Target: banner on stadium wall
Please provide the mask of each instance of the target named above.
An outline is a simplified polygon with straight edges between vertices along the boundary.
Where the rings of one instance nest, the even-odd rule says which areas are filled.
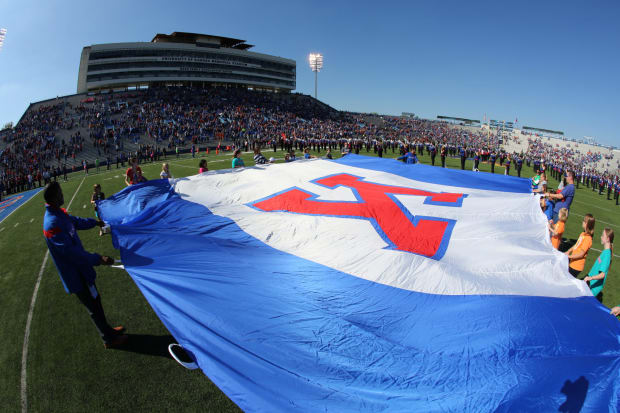
[[[214,383],[245,411],[496,411],[545,411],[582,408],[586,411],[606,411],[618,407],[620,390],[620,324],[591,294],[588,287],[568,274],[566,257],[551,247],[543,213],[527,179],[420,165],[406,165],[395,160],[348,155],[338,160],[312,160],[217,171],[175,180],[156,180],[130,187],[99,203],[99,214],[112,225],[113,244],[119,249],[123,264],[163,323]]]

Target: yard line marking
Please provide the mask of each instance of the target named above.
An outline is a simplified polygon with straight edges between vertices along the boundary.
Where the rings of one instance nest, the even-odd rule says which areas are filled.
[[[601,250],[594,248],[590,248],[593,250],[598,252],[602,252]],[[615,254],[612,255],[615,257],[620,258],[620,256],[619,256]]]
[[[21,401],[22,413],[27,413],[27,362],[29,338],[32,319],[41,280],[44,269],[49,257],[49,248],[44,257],[35,285],[30,305],[25,331],[22,351],[21,372]],[[67,209],[68,210],[84,181],[86,177],[83,177],[79,185],[69,203]]]
[[[614,212],[610,209],[601,207],[597,205],[595,205],[588,203],[576,200],[573,201],[584,205],[585,205],[593,207],[610,212]]]
[[[31,218],[29,222],[32,223],[34,220],[34,218]]]
[[[109,180],[113,178],[111,178],[104,178],[104,180]]]
[[[599,222],[608,225],[612,227],[619,228],[617,225],[601,220],[598,220],[597,218],[596,222]],[[585,216],[580,214],[574,213],[576,215],[582,217],[584,217]]]
[[[1,232],[6,228],[2,227],[4,228],[0,228],[0,232]]]
[[[86,204],[84,204],[83,207],[84,210],[86,208]]]
[[[17,222],[14,226],[14,228],[18,226],[19,224],[19,222]]]

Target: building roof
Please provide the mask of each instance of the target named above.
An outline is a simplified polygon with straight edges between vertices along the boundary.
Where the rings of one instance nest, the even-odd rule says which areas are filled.
[[[159,33],[155,35],[151,42],[158,43],[176,43],[195,44],[199,46],[231,48],[235,49],[246,50],[254,46],[253,45],[247,44],[245,40],[226,37],[203,34],[183,32],[174,32],[170,34],[163,34]]]

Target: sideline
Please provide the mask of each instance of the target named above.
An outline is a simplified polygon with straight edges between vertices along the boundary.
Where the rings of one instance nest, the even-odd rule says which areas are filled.
[[[44,188],[39,188],[39,190],[31,196],[28,199],[18,206],[6,216],[4,218],[0,219],[0,223],[1,223],[8,218],[16,211],[27,203],[37,195]],[[15,194],[15,196],[17,196],[27,192],[23,192],[21,193]]]
[[[37,298],[43,272],[49,257],[49,248],[44,257],[36,282],[33,293],[27,318],[22,351],[21,372],[21,403],[22,413],[27,413],[27,362],[29,338],[33,313]],[[84,176],[69,203],[67,206],[67,210],[68,210],[80,189],[86,177]]]

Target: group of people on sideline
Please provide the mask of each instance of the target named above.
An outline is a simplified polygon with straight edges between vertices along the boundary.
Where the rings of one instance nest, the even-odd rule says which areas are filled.
[[[561,250],[563,238],[571,206],[575,193],[574,181],[575,175],[573,171],[567,171],[560,184],[561,188],[554,192],[550,192],[547,186],[546,173],[543,168],[532,180],[533,192],[541,194],[540,205],[547,218],[551,244],[556,249]],[[613,253],[614,232],[612,228],[604,228],[600,238],[603,249],[590,270],[583,280],[587,283],[595,297],[602,302],[602,293],[612,261]],[[592,247],[596,221],[594,216],[588,213],[584,216],[581,224],[582,231],[575,243],[563,253],[568,257],[568,270],[571,275],[576,278],[584,271],[589,251]]]

